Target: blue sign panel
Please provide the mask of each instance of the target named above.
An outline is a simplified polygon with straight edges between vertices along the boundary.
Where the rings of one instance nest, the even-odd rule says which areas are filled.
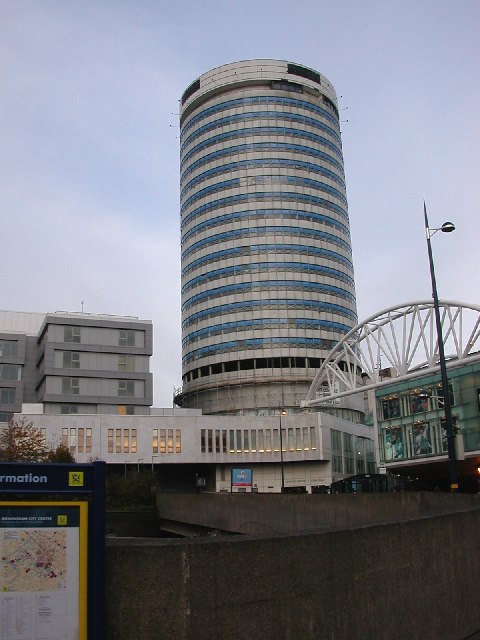
[[[0,638],[24,639],[101,640],[105,639],[104,608],[105,488],[105,462],[97,461],[91,464],[0,463],[0,553],[2,573],[0,577]],[[44,587],[46,583],[53,588],[48,593]],[[65,500],[59,501],[56,494],[63,494]],[[4,627],[4,619],[14,626]],[[17,633],[17,620],[23,631]],[[78,614],[72,615],[74,607],[78,607]],[[53,501],[44,500],[52,495]]]
[[[232,486],[239,487],[252,487],[253,476],[252,469],[244,468],[233,468],[232,471]]]
[[[0,463],[0,493],[39,492],[48,493],[52,492],[81,493],[93,491],[93,465],[72,464]]]

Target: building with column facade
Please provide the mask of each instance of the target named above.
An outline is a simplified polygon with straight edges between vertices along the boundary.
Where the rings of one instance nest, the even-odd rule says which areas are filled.
[[[224,65],[204,74],[187,88],[181,99],[181,231],[182,253],[182,389],[176,393],[175,402],[184,407],[199,407],[207,414],[269,415],[284,407],[290,413],[297,411],[323,359],[343,335],[356,325],[357,319],[351,245],[337,99],[334,88],[324,76],[312,69],[285,61],[253,60]],[[364,405],[353,397],[330,410],[343,417],[358,421]]]

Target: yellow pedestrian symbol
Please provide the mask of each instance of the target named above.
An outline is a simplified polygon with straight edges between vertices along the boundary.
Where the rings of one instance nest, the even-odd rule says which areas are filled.
[[[70,471],[69,474],[69,486],[74,487],[83,487],[84,485],[84,472]]]
[[[60,526],[66,526],[67,524],[67,515],[58,515],[57,518],[57,524]]]

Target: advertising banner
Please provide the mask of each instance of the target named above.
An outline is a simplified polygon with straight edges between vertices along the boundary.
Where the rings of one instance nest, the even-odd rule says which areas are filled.
[[[251,487],[253,479],[252,469],[238,468],[234,468],[232,471],[232,487]]]

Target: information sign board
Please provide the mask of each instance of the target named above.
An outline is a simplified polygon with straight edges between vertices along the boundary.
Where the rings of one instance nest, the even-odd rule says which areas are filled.
[[[0,502],[0,640],[87,640],[87,578],[88,502],[18,502]]]
[[[0,640],[105,640],[104,592],[105,504],[105,462],[97,461],[90,464],[12,463],[0,463]]]

